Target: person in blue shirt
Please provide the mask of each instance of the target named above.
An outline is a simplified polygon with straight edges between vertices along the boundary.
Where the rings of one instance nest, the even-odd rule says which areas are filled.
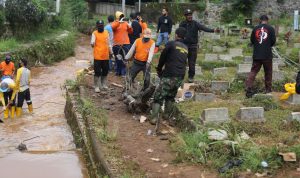
[[[113,15],[109,15],[111,16],[108,16],[107,21],[108,19],[108,23],[104,28],[105,31],[106,29],[109,33],[109,38],[110,44],[114,45],[112,44],[114,44],[113,39],[113,30],[111,24],[114,20],[114,16]],[[109,59],[109,70],[111,71],[113,67],[112,60],[113,59]]]

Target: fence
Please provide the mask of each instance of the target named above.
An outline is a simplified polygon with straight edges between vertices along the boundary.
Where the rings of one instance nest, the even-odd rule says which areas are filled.
[[[92,8],[94,12],[94,13],[104,15],[114,15],[116,11],[122,11],[122,5],[120,4],[110,3],[106,3],[100,2],[102,3],[97,3],[93,4],[94,8],[93,6]],[[122,12],[127,16],[129,16],[129,14],[135,12],[135,6],[130,6],[126,5],[125,12]]]

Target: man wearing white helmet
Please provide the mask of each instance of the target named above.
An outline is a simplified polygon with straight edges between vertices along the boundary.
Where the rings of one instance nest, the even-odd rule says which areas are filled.
[[[7,119],[9,116],[9,107],[6,106],[10,106],[10,117],[13,118],[14,118],[15,114],[15,98],[17,90],[17,87],[15,82],[10,78],[6,78],[2,80],[0,84],[0,98],[3,106],[4,112],[4,119]]]
[[[125,57],[126,60],[130,59],[133,55],[134,53],[134,60],[130,70],[131,82],[133,82],[135,78],[140,71],[143,71],[144,77],[144,85],[143,90],[147,89],[149,87],[150,83],[150,65],[152,61],[153,56],[155,47],[155,42],[151,38],[151,30],[148,28],[144,30],[142,38],[139,38],[135,41],[127,55]]]

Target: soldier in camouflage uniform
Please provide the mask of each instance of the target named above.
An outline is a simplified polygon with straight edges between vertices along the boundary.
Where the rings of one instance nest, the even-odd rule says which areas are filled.
[[[184,28],[181,27],[176,30],[175,35],[175,41],[168,42],[165,48],[162,52],[159,61],[157,68],[156,66],[158,76],[161,78],[160,83],[154,94],[154,101],[152,107],[152,113],[150,123],[155,125],[158,119],[161,106],[165,100],[165,115],[168,115],[172,113],[174,103],[178,88],[182,85],[185,73],[187,62],[188,48],[183,42],[186,32]]]

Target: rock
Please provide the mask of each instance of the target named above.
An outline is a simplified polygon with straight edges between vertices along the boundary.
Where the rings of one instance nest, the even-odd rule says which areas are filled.
[[[252,65],[253,61],[253,60],[252,56],[245,56],[244,59],[244,63],[251,63]]]
[[[148,153],[152,153],[153,151],[153,149],[148,149],[146,150]]]
[[[164,168],[168,167],[168,164],[162,164],[161,166]]]
[[[287,153],[279,153],[279,155],[283,156],[283,160],[287,162],[296,162],[296,154],[293,152],[289,152]]]
[[[294,43],[294,48],[300,48],[300,43]]]
[[[195,93],[195,101],[204,102],[211,102],[215,101],[216,97],[215,94],[211,93]]]
[[[201,115],[201,119],[200,117],[201,122],[205,124],[208,123],[220,123],[224,122],[229,121],[229,115],[228,108],[207,108],[209,109],[204,109],[204,110]]]
[[[152,160],[156,162],[160,162],[160,159],[158,158],[149,158]]]
[[[242,121],[247,122],[263,122],[265,121],[264,114],[264,108],[262,107],[242,107],[244,108],[240,108],[240,109],[237,113],[237,118]]]
[[[300,112],[292,112],[288,119],[290,120],[288,121],[295,121],[293,120],[300,122]]]
[[[212,49],[214,53],[221,53],[226,51],[226,48],[225,47],[217,46],[213,46],[213,48]]]
[[[279,81],[284,80],[284,75],[282,71],[273,71],[272,77],[272,81]]]
[[[227,75],[228,74],[228,70],[227,67],[223,67],[221,68],[214,68],[213,70],[213,74],[216,75]]]
[[[207,54],[209,53],[205,54],[205,61],[218,61],[218,55],[216,54]]]
[[[227,54],[220,54],[219,57],[220,60],[225,61],[232,61],[232,56]]]
[[[147,119],[148,118],[144,116],[140,116],[140,120],[139,118],[140,123],[144,123]]]
[[[224,130],[210,130],[212,131],[208,131],[208,138],[211,140],[215,140],[219,141],[222,140],[226,140],[228,137],[228,135],[226,131]]]
[[[290,96],[287,101],[289,104],[296,105],[300,105],[300,95],[298,94],[294,94]]]
[[[240,133],[240,138],[243,140],[249,140],[250,138],[250,137],[247,133],[243,131],[243,132]]]
[[[229,49],[229,53],[232,57],[236,57],[241,56],[242,58],[243,54],[243,50],[240,48],[231,48]]]
[[[201,66],[195,66],[195,75],[203,75]]]
[[[220,91],[222,92],[227,91],[230,85],[228,81],[212,81],[211,83],[211,87],[212,91]]]

